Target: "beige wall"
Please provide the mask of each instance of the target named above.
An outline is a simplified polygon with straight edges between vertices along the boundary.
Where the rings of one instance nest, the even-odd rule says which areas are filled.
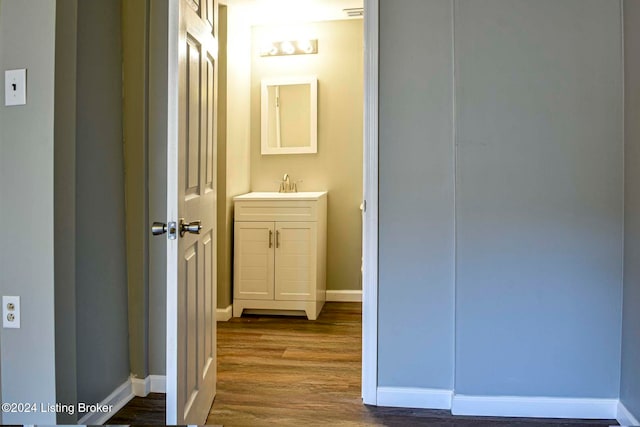
[[[301,27],[265,26],[254,27],[252,32],[251,81],[251,191],[277,191],[279,181],[286,172],[295,180],[304,180],[297,185],[299,191],[329,190],[328,225],[327,290],[350,290],[361,289],[361,213],[359,207],[362,201],[363,99],[363,20],[349,20],[307,24]],[[318,79],[318,154],[281,155],[260,155],[260,85],[263,78],[316,75]],[[266,38],[274,41],[300,37],[303,33],[307,38],[318,39],[319,54],[284,57],[260,57],[258,53],[261,41]]]
[[[231,303],[232,242],[233,236],[233,197],[250,191],[250,177],[249,173],[250,151],[250,82],[251,64],[250,60],[251,38],[250,27],[246,18],[248,11],[246,5],[227,5],[227,45],[233,47],[227,51],[226,60],[226,90],[230,94],[225,101],[221,96],[218,103],[225,103],[226,111],[226,192],[225,199],[219,198],[219,204],[224,203],[226,211],[225,224],[224,228],[219,227],[219,233],[224,233],[224,247],[218,247],[219,257],[224,257],[229,268],[222,276],[218,275],[219,281],[217,288],[217,308],[227,308]]]
[[[227,169],[226,160],[227,152],[226,147],[227,125],[227,5],[219,5],[218,24],[218,39],[219,43],[218,62],[218,94],[217,127],[217,202],[216,206],[217,226],[217,306],[223,308],[229,305],[231,279],[230,278],[231,267],[230,250],[230,231],[227,225],[227,213],[228,209],[226,201],[227,188],[226,179]]]

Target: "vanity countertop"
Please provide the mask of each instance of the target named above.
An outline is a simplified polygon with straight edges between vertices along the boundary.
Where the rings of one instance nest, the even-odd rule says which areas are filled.
[[[291,193],[269,192],[253,192],[233,197],[233,201],[242,200],[258,200],[262,201],[269,200],[317,200],[326,195],[328,191],[321,191],[317,192],[295,192]]]

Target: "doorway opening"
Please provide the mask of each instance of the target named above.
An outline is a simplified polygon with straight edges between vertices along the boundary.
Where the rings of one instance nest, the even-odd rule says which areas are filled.
[[[364,144],[365,59],[364,55],[365,21],[362,17],[365,6],[362,1],[349,2],[321,1],[305,3],[305,11],[287,2],[226,0],[220,7],[220,35],[218,143],[218,320],[232,319],[234,293],[238,292],[234,277],[234,196],[252,192],[277,192],[285,173],[296,183],[300,192],[328,191],[327,274],[327,300],[341,303],[328,302],[324,310],[330,314],[356,303],[359,311],[362,298],[362,241],[365,171],[362,165],[367,154]],[[261,149],[261,82],[267,79],[300,77],[314,75],[318,81],[318,152],[311,154],[265,154]],[[317,52],[307,55],[264,55],[265,47],[285,40],[315,40]],[[224,358],[238,360],[232,353],[233,344],[224,349],[220,348],[218,404],[224,396]],[[358,318],[356,383],[360,381],[362,362],[360,323]],[[354,394],[368,403],[375,403],[375,392],[369,393],[363,388]],[[277,323],[264,317],[243,317],[232,322]],[[226,324],[219,323],[219,345],[223,345],[227,331]],[[375,388],[375,367],[374,376],[362,374],[362,383]],[[230,328],[229,334],[250,333],[249,326]],[[288,318],[280,317],[278,327],[286,329]],[[276,340],[265,331],[261,339],[269,341]],[[282,352],[291,356],[296,350],[285,348]],[[293,330],[298,319],[289,318]],[[375,356],[366,361],[375,365]],[[370,354],[373,347],[369,346],[366,354]],[[324,357],[320,350],[315,357]]]
[[[358,402],[361,398],[366,404],[376,404],[377,336],[377,201],[377,20],[377,1],[367,0],[364,6],[368,13],[361,24],[360,34],[366,33],[360,47],[360,70],[365,80],[347,87],[351,89],[359,85],[360,93],[354,97],[358,100],[360,107],[358,122],[354,127],[359,127],[361,139],[369,142],[360,145],[359,153],[360,171],[352,180],[363,182],[356,200],[350,200],[351,209],[356,211],[359,230],[364,225],[362,249],[355,251],[357,261],[355,265],[358,285],[341,288],[329,284],[328,288],[333,291],[359,291],[359,283],[364,289],[362,319],[362,356],[361,361],[362,373],[362,389],[355,392]],[[228,144],[219,144],[217,154],[219,158],[225,158],[224,168],[220,167],[221,162],[217,162],[218,166],[217,175],[219,182],[218,187],[224,194],[218,193],[218,205],[224,205],[223,215],[218,216],[218,230],[228,229],[232,224],[233,219],[232,202],[232,187],[235,183],[242,182],[246,184],[245,188],[236,190],[235,195],[257,190],[253,183],[251,164],[253,156],[262,157],[261,153],[253,153],[254,139],[252,129],[256,125],[251,116],[257,105],[252,98],[252,92],[256,89],[252,86],[251,69],[251,50],[244,59],[249,65],[246,72],[248,84],[241,86],[227,86],[227,98],[238,98],[238,88],[243,94],[244,106],[249,112],[248,116],[237,116],[229,107],[228,102],[224,104],[227,111],[219,110],[217,130],[224,133]],[[170,144],[177,123],[171,123],[172,117],[164,120],[156,120],[155,109],[162,110],[163,103],[168,104],[169,116],[173,116],[171,98],[168,102],[162,96],[177,96],[170,88],[168,95],[160,90],[163,81],[172,80],[161,73],[157,76],[150,72],[149,95],[155,98],[149,102],[150,116],[154,114],[154,121],[168,123],[169,135],[149,135],[150,174],[156,183],[163,181],[166,175],[158,171],[158,180],[152,173],[154,169],[162,168],[162,162],[151,162],[151,156],[157,151],[159,157],[163,157],[161,152],[163,147],[158,146],[158,150],[153,149],[156,144]],[[318,178],[308,178],[306,167],[296,169],[295,164],[292,169],[279,170],[273,173],[274,177],[268,190],[276,191],[283,173],[287,173],[295,180],[303,180],[298,185],[298,191],[312,191],[316,189],[325,189],[329,191],[329,204],[338,190],[325,184]],[[217,233],[216,242],[220,252],[231,245],[232,234]],[[229,302],[219,303],[216,316],[225,316],[230,310],[232,288],[229,284],[228,293]],[[154,55],[163,50],[154,48],[156,45],[162,47],[161,41],[167,39],[161,34],[149,39],[149,49]],[[166,64],[166,55],[158,54],[158,58],[152,56],[149,60],[149,67],[152,71],[156,66]],[[150,335],[164,338],[163,322],[155,322],[149,326],[154,331]],[[242,132],[231,133],[228,128],[233,120],[240,121],[245,120]],[[231,51],[232,43],[223,41],[221,36],[219,46],[221,50],[228,46],[227,57],[238,54],[240,50]],[[322,89],[322,76],[318,76],[320,81],[319,92],[319,105],[322,106],[323,98],[332,93]],[[243,148],[235,152],[229,152],[231,135],[235,143],[244,142]],[[224,262],[229,279],[232,274],[232,257],[228,256]],[[156,22],[155,14],[162,15],[161,11],[154,7],[157,3],[151,3],[151,23]],[[234,13],[228,2],[220,8],[220,15]],[[318,157],[328,147],[319,134]],[[166,391],[172,387],[170,383],[171,370],[167,362]],[[343,292],[341,298],[361,298],[357,293]],[[150,266],[150,273],[162,272],[165,266]],[[312,158],[315,154],[279,156],[295,158]],[[180,0],[170,0],[169,14]],[[167,307],[175,303],[167,293],[166,298]],[[318,49],[322,53],[323,45],[322,38],[318,38]],[[367,210],[361,220],[360,203]],[[363,258],[363,276],[360,276],[361,263],[359,258]],[[224,76],[221,68],[219,80],[229,78]],[[250,166],[246,168],[237,167],[244,162]],[[156,116],[166,115],[166,111],[160,111]],[[169,63],[175,57],[169,52]],[[160,257],[154,257],[150,260],[156,263]],[[253,33],[249,32],[249,46]],[[224,113],[227,117],[224,121],[220,118]],[[329,162],[329,168],[333,167],[335,162]],[[269,169],[262,167],[261,172]],[[220,98],[224,98],[221,89]],[[164,158],[167,158],[165,146]],[[171,341],[171,337],[167,337],[167,342]],[[168,22],[173,22],[171,15]],[[151,246],[150,252],[156,250]],[[329,0],[329,4],[337,3]],[[364,115],[365,123],[361,123]],[[152,344],[151,348],[159,347]],[[220,22],[221,27],[226,22]],[[163,217],[157,213],[157,218]],[[151,211],[149,215],[155,217]],[[158,81],[158,85],[153,84]]]

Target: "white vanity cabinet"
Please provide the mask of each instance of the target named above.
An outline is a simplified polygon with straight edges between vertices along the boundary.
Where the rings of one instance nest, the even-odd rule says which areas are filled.
[[[275,193],[253,193],[234,197],[234,288],[233,315],[238,318],[245,309],[267,310],[283,314],[304,311],[310,320],[315,320],[320,312],[325,301],[326,281],[326,242],[327,192]]]

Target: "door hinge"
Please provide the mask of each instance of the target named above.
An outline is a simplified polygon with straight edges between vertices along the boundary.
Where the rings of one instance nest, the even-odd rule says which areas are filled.
[[[366,213],[367,204],[365,199],[364,201],[363,199],[363,201],[360,207],[363,213]]]

